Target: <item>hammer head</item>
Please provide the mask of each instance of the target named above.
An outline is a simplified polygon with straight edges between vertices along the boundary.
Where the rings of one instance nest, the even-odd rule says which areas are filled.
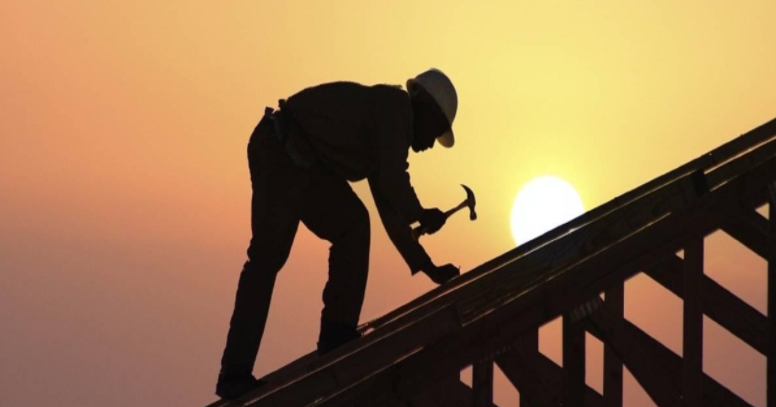
[[[475,196],[473,192],[470,188],[465,185],[461,184],[466,192],[467,196],[466,200],[467,206],[470,211],[470,220],[477,220],[477,215],[475,209],[476,203]]]

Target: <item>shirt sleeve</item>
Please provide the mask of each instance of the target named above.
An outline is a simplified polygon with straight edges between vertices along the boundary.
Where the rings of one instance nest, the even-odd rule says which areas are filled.
[[[388,204],[401,214],[408,225],[419,220],[424,210],[410,182],[408,155],[411,142],[411,108],[409,98],[404,91],[386,86],[382,86],[376,92],[371,111],[370,129],[374,144],[375,168],[370,178],[370,184],[377,188]]]
[[[410,225],[406,220],[393,206],[382,192],[379,181],[375,178],[370,177],[368,180],[371,192],[380,217],[386,231],[390,239],[409,267],[413,275],[417,273],[427,262],[430,262],[430,258],[420,243],[412,237]]]
[[[412,237],[410,225],[420,219],[423,209],[410,181],[408,156],[412,135],[412,112],[409,97],[403,90],[389,86],[379,85],[374,87],[374,96],[370,104],[369,129],[373,140],[375,167],[368,179],[369,185],[382,222],[389,237],[414,274],[418,272],[430,259],[423,247]]]

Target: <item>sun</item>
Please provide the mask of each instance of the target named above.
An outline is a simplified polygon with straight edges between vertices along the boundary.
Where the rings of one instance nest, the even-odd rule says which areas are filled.
[[[511,227],[513,236],[517,245],[523,244],[568,221],[584,213],[584,206],[578,193],[572,185],[563,179],[553,176],[542,176],[533,179],[520,190],[515,199],[511,214]]]

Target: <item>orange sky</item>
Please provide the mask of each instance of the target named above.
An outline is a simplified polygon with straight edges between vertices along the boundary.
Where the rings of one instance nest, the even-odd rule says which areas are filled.
[[[427,250],[438,263],[453,262],[468,269],[513,247],[508,216],[519,187],[538,175],[558,175],[577,187],[588,210],[776,116],[775,2],[559,2],[496,1],[473,5],[446,1],[230,2],[85,1],[76,3],[27,0],[0,4],[0,322],[0,405],[41,405],[57,399],[61,405],[198,405],[210,402],[238,276],[249,237],[249,182],[245,151],[247,139],[264,107],[307,86],[334,80],[397,84],[432,66],[442,68],[457,84],[460,100],[454,149],[411,156],[412,180],[425,206],[451,207],[462,199],[461,182],[476,190],[480,220],[471,224],[464,215],[451,220],[442,233],[425,239]],[[315,347],[328,245],[301,229],[286,268],[281,272],[256,372],[260,375]],[[362,321],[378,316],[433,287],[423,276],[412,278],[378,222],[366,184],[354,186],[373,214],[372,266]],[[710,322],[706,324],[706,371],[756,405],[764,405],[764,359]],[[721,234],[708,240],[707,272],[764,312],[765,264]],[[626,315],[675,350],[681,353],[681,303],[642,276],[628,283]],[[557,323],[543,330],[543,350],[558,361]],[[515,406],[515,392],[500,378],[496,402]],[[649,405],[642,391],[631,383],[626,389],[629,405]],[[592,343],[589,383],[598,386],[596,345]]]

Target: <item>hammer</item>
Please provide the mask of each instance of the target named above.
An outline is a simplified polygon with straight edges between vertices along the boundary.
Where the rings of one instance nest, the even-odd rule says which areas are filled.
[[[466,199],[457,206],[449,210],[444,213],[446,219],[458,211],[466,207],[468,207],[470,211],[470,220],[473,221],[477,219],[477,215],[475,211],[476,202],[475,197],[473,192],[470,188],[465,185],[461,184],[465,191],[467,196]],[[412,237],[416,240],[422,235],[427,233],[427,230],[421,226],[412,229]]]

